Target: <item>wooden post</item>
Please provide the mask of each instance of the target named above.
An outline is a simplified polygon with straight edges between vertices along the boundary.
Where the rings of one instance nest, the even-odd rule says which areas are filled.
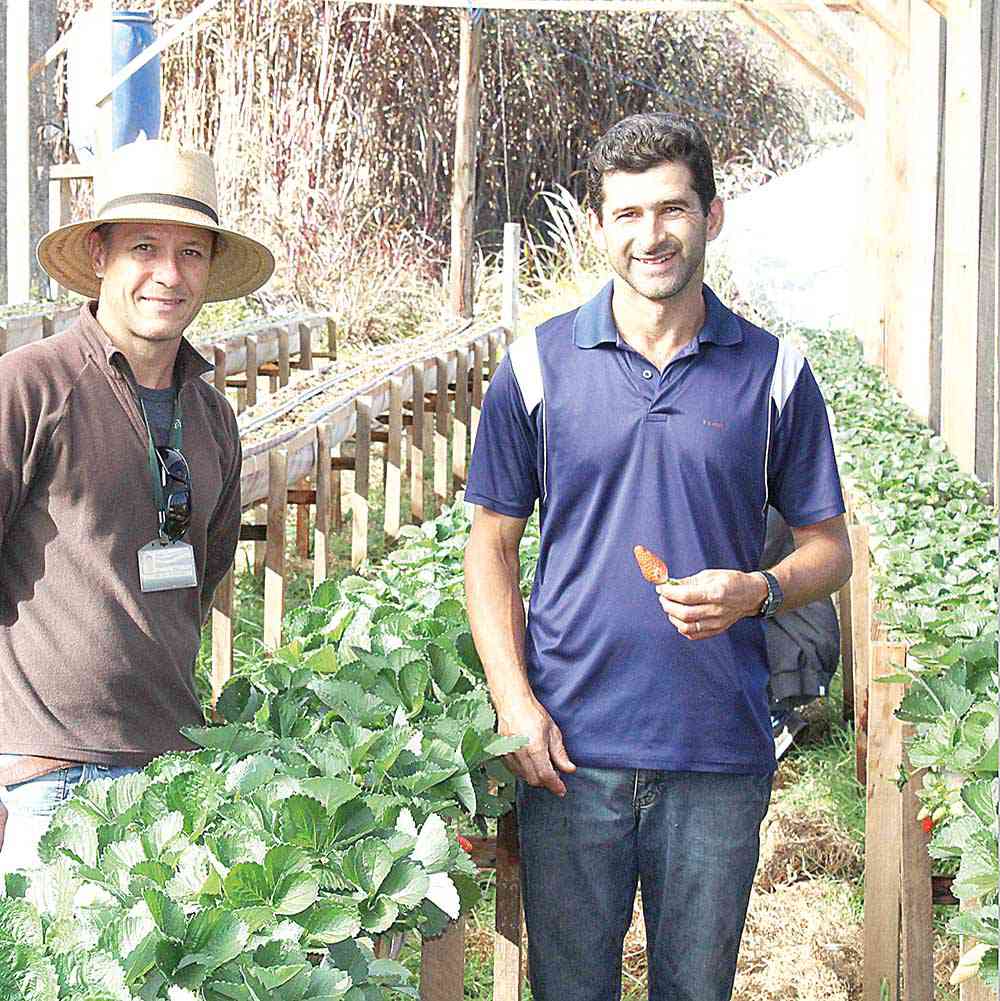
[[[309,505],[298,503],[296,507],[296,553],[302,559],[307,559],[309,554],[310,518],[310,512]],[[310,478],[306,477],[299,482],[299,487],[307,490],[311,488]]]
[[[55,178],[48,181],[49,199],[49,228],[52,230],[71,223],[71,181],[67,178]],[[55,279],[50,279],[49,286],[49,296],[53,299],[58,299],[62,288]]]
[[[465,918],[459,918],[456,922],[452,922],[441,936],[434,939],[425,939],[422,945],[420,971],[420,997],[426,1001],[462,1001],[464,989],[464,934]]]
[[[266,565],[266,557],[267,547],[266,542],[259,542],[255,541],[253,544],[253,572],[255,576],[260,576],[264,570]],[[267,505],[260,504],[254,507],[254,524],[261,525],[267,526],[268,522]]]
[[[234,571],[231,567],[216,589],[212,606],[212,705],[214,706],[223,687],[232,675],[233,661],[233,642],[234,636],[233,621]]]
[[[289,330],[285,325],[278,329],[277,335],[278,353],[278,380],[279,388],[287,385],[290,380],[290,363]]]
[[[268,451],[269,469],[269,481],[265,577],[264,588],[264,646],[273,651],[281,646],[281,627],[284,609],[285,557],[287,493],[288,489],[287,474],[288,453],[286,449],[281,448]]]
[[[473,449],[481,416],[484,393],[484,346],[482,338],[477,338],[473,346],[473,369],[472,392],[470,419],[470,435]]]
[[[401,447],[402,429],[402,379],[394,376],[390,380],[389,437],[386,450],[386,473],[384,515],[384,528],[387,538],[398,539],[401,519],[401,496],[402,474],[401,465],[402,451]]]
[[[517,335],[519,296],[518,284],[520,257],[520,225],[516,223],[505,223],[504,228],[502,287],[501,326],[513,335]]]
[[[356,418],[354,487],[352,502],[352,566],[355,570],[366,560],[368,549],[369,499],[370,454],[371,446],[371,399],[366,397],[360,397],[355,400]]]
[[[110,84],[114,74],[113,65],[113,18],[114,0],[95,0],[93,6],[94,16],[99,17],[102,25],[99,35],[100,41],[100,49],[93,54],[95,62],[93,72],[101,84]],[[113,130],[113,93],[108,93],[104,100],[98,100],[95,119],[95,155],[98,160],[106,159],[112,152]],[[107,90],[101,85],[99,92]]]
[[[480,104],[480,71],[482,19],[469,10],[460,12],[461,27],[454,177],[451,212],[451,261],[450,270],[451,308],[458,316],[469,317],[473,316],[473,272],[476,166]]]
[[[415,525],[424,521],[424,470],[426,413],[424,381],[424,365],[422,361],[411,365],[413,420],[410,437],[410,486],[411,520]]]
[[[336,323],[333,317],[328,317],[326,321],[327,337],[327,355],[329,359],[336,360],[337,356],[337,332]]]
[[[339,531],[343,525],[342,492],[343,488],[341,470],[331,465],[330,503],[331,507],[331,515],[335,529]],[[331,462],[341,456],[341,446],[339,443],[333,447]]]
[[[30,156],[31,139],[30,130],[29,42],[30,17],[28,0],[7,0],[6,9],[6,223],[7,302],[12,303],[27,302],[30,298],[31,272],[31,237],[30,233],[31,205]]]
[[[492,379],[498,365],[499,353],[499,336],[495,333],[488,334],[488,356],[487,375],[488,379]]]
[[[498,819],[497,832],[496,907],[494,950],[494,1001],[520,1001],[522,990],[521,966],[522,912],[518,834],[516,814],[511,812]]]
[[[448,456],[449,424],[450,412],[448,396],[448,360],[446,355],[440,355],[435,358],[436,366],[435,420],[433,481],[435,514],[446,504],[449,495]]]
[[[838,592],[838,602],[842,682],[843,695],[842,702],[842,720],[847,721],[854,719],[855,707],[854,676],[854,644],[851,602],[851,586],[849,581]]]
[[[213,382],[216,389],[225,397],[227,390],[226,382],[227,354],[226,346],[222,345],[216,345],[213,350],[214,361]]]
[[[865,833],[863,1001],[899,1001],[900,929],[900,793],[895,784],[902,759],[902,725],[894,715],[904,692],[904,684],[876,682],[876,678],[899,672],[905,665],[906,647],[898,644],[878,643],[874,647],[872,678],[869,694],[869,719],[867,778],[867,804]],[[888,985],[888,999],[883,998],[882,984]]]
[[[298,368],[301,370],[311,370],[313,366],[312,337],[312,329],[310,324],[304,321],[298,321],[299,353]]]
[[[316,456],[315,469],[316,501],[313,564],[313,588],[317,587],[327,579],[330,567],[331,517],[331,483],[333,476],[331,465],[331,429],[329,423],[325,421],[316,426],[315,452]]]
[[[979,375],[977,304],[979,299],[980,205],[982,181],[982,0],[948,0],[944,170],[945,176],[943,314],[941,415],[942,435],[962,469],[972,474],[975,470],[977,380]]]
[[[924,769],[913,771],[908,768],[909,780],[902,791],[900,803],[900,876],[901,898],[902,974],[906,1001],[930,1000],[934,994],[934,948],[931,867],[928,845],[931,836],[924,833],[917,818],[920,807],[917,791],[921,788]],[[901,740],[905,746],[913,735],[914,727],[905,723],[901,728]]]
[[[467,473],[467,454],[469,411],[468,394],[469,368],[469,353],[466,347],[462,347],[453,352],[456,359],[456,376],[455,381],[456,389],[452,435],[452,493],[456,492],[464,485]]]
[[[247,335],[245,344],[246,356],[246,399],[247,407],[254,407],[257,402],[257,386],[259,365],[258,360],[258,338],[253,335]]]
[[[869,549],[869,532],[866,525],[858,524],[849,529],[854,569],[850,582],[851,594],[851,611],[853,646],[853,684],[855,704],[856,773],[859,783],[866,784],[866,770],[869,709],[869,684],[871,648],[871,603]]]

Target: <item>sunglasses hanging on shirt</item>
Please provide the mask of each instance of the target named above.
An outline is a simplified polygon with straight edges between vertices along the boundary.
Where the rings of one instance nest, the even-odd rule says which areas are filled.
[[[148,464],[154,504],[158,519],[157,538],[141,548],[138,554],[141,591],[148,592],[194,587],[198,585],[193,546],[182,540],[191,526],[193,497],[190,468],[181,450],[182,438],[182,418],[179,397],[175,403],[169,446],[155,446],[145,407],[139,400],[148,440]]]

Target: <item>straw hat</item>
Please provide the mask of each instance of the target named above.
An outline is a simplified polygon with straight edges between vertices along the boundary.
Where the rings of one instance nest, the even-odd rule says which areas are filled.
[[[237,298],[253,292],[266,282],[276,267],[272,253],[258,241],[219,226],[217,192],[213,160],[206,154],[159,140],[142,140],[119,147],[94,171],[96,218],[55,229],[41,239],[36,253],[40,264],[60,285],[97,300],[101,284],[94,273],[87,244],[87,235],[103,223],[130,222],[165,222],[198,227],[219,234],[211,266],[205,302]]]

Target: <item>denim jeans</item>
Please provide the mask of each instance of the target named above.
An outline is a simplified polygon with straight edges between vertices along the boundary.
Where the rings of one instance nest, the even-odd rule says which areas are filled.
[[[529,945],[529,974],[535,1001],[617,1001],[621,993],[622,946],[631,921],[636,887],[641,886],[647,943],[648,987],[650,1001],[730,1001],[751,886],[759,855],[759,828],[770,804],[771,776],[579,767],[575,773],[562,776],[568,791],[563,799],[519,781],[517,795],[524,905]]]
[[[83,764],[65,768],[8,787],[0,786],[0,801],[6,806],[8,813],[3,845],[0,849],[0,873],[29,868],[39,865],[37,850],[38,843],[57,807],[68,798],[77,784],[100,778],[116,778],[140,770],[136,768]],[[4,768],[19,755],[0,754],[0,769]]]

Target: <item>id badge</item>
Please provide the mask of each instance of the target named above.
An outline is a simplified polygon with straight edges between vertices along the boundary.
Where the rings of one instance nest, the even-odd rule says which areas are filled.
[[[193,545],[179,541],[167,544],[154,541],[141,548],[138,552],[140,582],[142,593],[194,587],[198,584]]]

